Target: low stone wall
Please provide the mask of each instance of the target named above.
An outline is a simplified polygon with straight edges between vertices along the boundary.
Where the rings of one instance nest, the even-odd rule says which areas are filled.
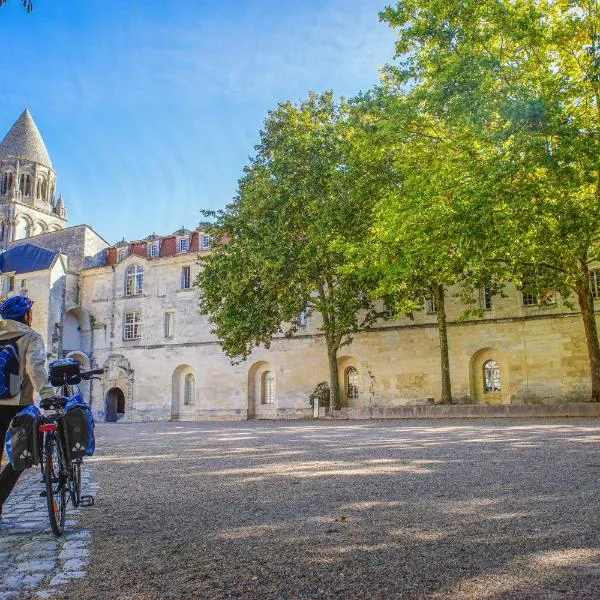
[[[346,408],[327,414],[325,418],[336,419],[383,419],[387,418],[410,419],[486,418],[498,418],[502,417],[515,418],[537,418],[592,417],[600,417],[600,403],[594,403],[568,402],[570,403],[546,404],[494,405],[438,405],[387,407],[353,408]]]

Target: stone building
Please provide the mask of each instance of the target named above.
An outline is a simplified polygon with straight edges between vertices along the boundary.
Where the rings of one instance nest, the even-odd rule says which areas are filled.
[[[38,234],[61,229],[66,225],[67,215],[62,198],[55,199],[56,176],[48,153],[39,131],[28,109],[26,109],[14,124],[0,144],[0,241],[5,249],[8,242],[29,237]]]
[[[232,366],[211,333],[207,319],[198,312],[199,292],[192,287],[199,268],[197,257],[210,251],[211,236],[200,228],[110,245],[88,226],[66,227],[65,203],[53,202],[56,178],[39,132],[26,110],[0,145],[0,170],[13,174],[0,201],[4,226],[5,263],[1,263],[4,295],[27,291],[36,301],[34,317],[45,332],[49,356],[76,356],[87,366],[104,367],[105,373],[89,390],[97,418],[109,420],[291,418],[309,415],[308,396],[319,382],[328,379],[327,355],[317,315],[300,315],[300,333],[294,340],[274,339],[270,349],[256,349],[245,363]],[[509,288],[497,297],[482,289],[478,298],[482,316],[465,320],[460,318],[464,308],[450,290],[448,301],[450,364],[454,397],[457,402],[477,404],[515,404],[587,401],[590,393],[588,358],[581,316],[551,290]],[[441,385],[439,347],[435,308],[430,302],[412,319],[382,321],[370,331],[355,335],[353,342],[339,353],[339,369],[344,408],[358,416],[377,410],[383,415],[406,405],[426,405],[438,398]],[[11,253],[25,253],[33,247],[48,252],[38,271],[9,270]],[[32,187],[14,188],[24,173],[31,175],[31,187],[45,179],[40,198],[31,198]],[[600,298],[600,271],[593,271],[590,279],[595,298]],[[33,227],[24,230],[16,224],[20,216],[30,218]]]

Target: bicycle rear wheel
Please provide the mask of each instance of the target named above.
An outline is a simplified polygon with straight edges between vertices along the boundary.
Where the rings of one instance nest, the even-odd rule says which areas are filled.
[[[71,501],[74,507],[78,507],[81,502],[81,489],[82,467],[82,459],[79,458],[74,460],[71,464],[71,474],[70,489]]]
[[[55,535],[59,536],[63,533],[65,520],[67,499],[66,474],[63,465],[60,451],[56,437],[52,435],[47,435],[45,447],[45,467],[44,476],[46,487],[46,495],[49,518],[52,530]]]

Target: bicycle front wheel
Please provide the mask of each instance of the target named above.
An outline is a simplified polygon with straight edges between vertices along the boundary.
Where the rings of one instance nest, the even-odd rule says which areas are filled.
[[[57,439],[53,436],[47,435],[46,438],[44,464],[45,463],[44,477],[46,488],[46,495],[49,518],[52,530],[55,535],[59,536],[63,533],[65,520],[67,499],[66,476]]]

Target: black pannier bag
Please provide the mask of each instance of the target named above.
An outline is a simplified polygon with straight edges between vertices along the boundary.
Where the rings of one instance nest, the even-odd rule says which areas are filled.
[[[69,461],[78,458],[83,458],[87,453],[90,440],[90,431],[89,427],[87,407],[82,405],[70,405],[65,411],[63,418],[63,425]]]
[[[64,384],[74,385],[81,382],[81,364],[78,360],[69,358],[53,361],[49,366],[49,376],[50,382],[53,386],[58,387]]]
[[[6,436],[6,450],[11,464],[14,470],[19,471],[29,468],[35,465],[39,464],[39,420],[41,415],[39,410],[34,404],[27,407],[15,415],[10,424]]]

